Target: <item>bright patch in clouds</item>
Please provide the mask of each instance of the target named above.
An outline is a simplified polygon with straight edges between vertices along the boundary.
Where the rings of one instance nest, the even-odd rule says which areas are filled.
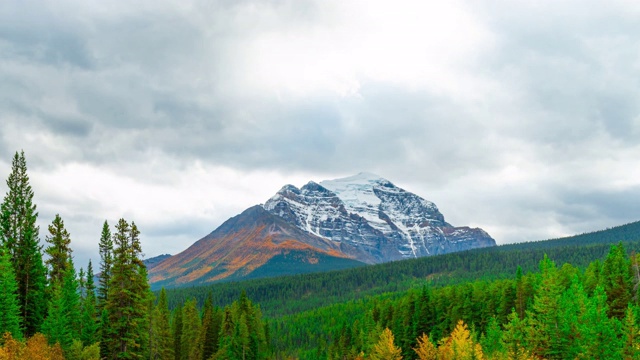
[[[263,91],[276,91],[293,96],[311,96],[328,92],[344,96],[357,96],[362,82],[377,82],[419,90],[429,90],[437,93],[462,92],[461,83],[466,82],[471,75],[466,67],[473,63],[478,54],[491,49],[494,41],[493,36],[462,3],[456,1],[446,2],[427,2],[403,1],[391,3],[384,1],[367,1],[363,2],[322,2],[318,4],[321,10],[313,22],[294,23],[293,28],[287,27],[258,33],[248,47],[245,63],[248,69],[248,81],[258,83]]]

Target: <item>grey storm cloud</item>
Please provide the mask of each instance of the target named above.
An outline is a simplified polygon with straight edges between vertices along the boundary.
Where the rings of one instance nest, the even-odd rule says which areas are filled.
[[[84,164],[152,186],[181,184],[182,176],[197,164],[225,167],[241,173],[264,172],[310,174],[316,180],[366,170],[376,172],[437,203],[455,224],[473,223],[493,230],[501,242],[529,240],[597,229],[640,218],[636,205],[640,183],[623,170],[638,168],[639,104],[640,10],[632,4],[587,2],[456,2],[443,10],[434,2],[399,2],[394,8],[363,19],[356,9],[387,6],[376,2],[248,1],[145,1],[136,3],[7,1],[0,6],[0,147],[5,168],[13,151],[25,148],[31,168],[47,173],[71,164]],[[371,31],[388,16],[414,12],[421,5],[468,17],[445,19],[439,26],[453,22],[463,35],[415,27],[385,39],[385,31]],[[218,212],[214,221],[175,213],[176,218],[151,224],[147,234],[155,240],[179,235],[193,240],[234,213]],[[41,200],[54,202],[69,213],[69,220],[100,226],[104,204],[94,198],[72,200],[44,191]],[[467,48],[456,43],[476,35],[479,31],[485,35]],[[434,22],[434,15],[417,13],[415,24]],[[42,215],[51,217],[56,210],[47,204]],[[402,72],[404,68],[416,70],[415,77]],[[361,24],[369,27],[357,34]]]

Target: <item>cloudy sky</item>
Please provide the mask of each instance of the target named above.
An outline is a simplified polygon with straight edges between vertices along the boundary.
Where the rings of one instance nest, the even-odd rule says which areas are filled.
[[[90,257],[97,263],[97,245],[102,221],[134,220],[141,230],[146,256],[179,252],[243,209],[265,201],[287,182],[296,185],[370,171],[436,203],[451,224],[483,227],[501,244],[583,233],[640,219],[640,5],[635,1],[344,1],[251,1],[79,1],[11,0],[0,3],[0,178],[7,179],[14,151],[24,149],[39,211],[42,238],[55,214],[59,212],[71,233],[77,265],[83,266]]]

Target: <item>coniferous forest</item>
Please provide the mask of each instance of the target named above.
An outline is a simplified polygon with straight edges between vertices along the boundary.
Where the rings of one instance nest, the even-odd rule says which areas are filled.
[[[15,153],[0,211],[0,359],[152,359],[175,360],[246,359],[640,359],[640,256],[635,253],[640,246],[637,224],[554,241],[507,246],[319,274],[311,274],[152,292],[142,258],[141,233],[134,221],[120,219],[112,225],[105,221],[102,229],[96,229],[96,239],[99,243],[99,264],[73,264],[72,237],[60,215],[56,215],[43,233],[36,224],[38,214],[23,152]]]

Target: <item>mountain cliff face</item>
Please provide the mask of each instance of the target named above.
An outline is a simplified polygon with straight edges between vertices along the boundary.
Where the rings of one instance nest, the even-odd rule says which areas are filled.
[[[482,229],[453,226],[447,223],[435,204],[396,186],[389,181],[372,174],[362,173],[356,176],[317,183],[311,182],[299,188],[287,184],[262,206],[255,206],[234,217],[181,253],[162,260],[148,269],[152,287],[207,283],[217,281],[241,279],[340,269],[362,265],[446,253],[480,247],[495,246],[495,241]]]
[[[495,241],[481,229],[473,229],[466,227],[455,227],[447,223],[435,204],[396,186],[389,181],[373,174],[362,173],[355,176],[318,183],[310,182],[299,189],[291,185],[286,185],[264,204],[264,208],[271,213],[280,217],[302,230],[340,245],[342,251],[352,258],[369,263],[376,263],[445,253],[480,247],[495,246]]]

